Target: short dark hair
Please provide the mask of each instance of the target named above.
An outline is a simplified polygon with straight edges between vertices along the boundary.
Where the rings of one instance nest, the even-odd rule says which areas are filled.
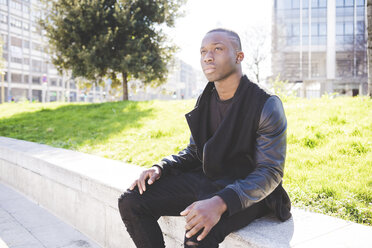
[[[216,32],[220,32],[227,33],[230,37],[236,41],[238,48],[241,52],[242,49],[241,42],[239,35],[234,31],[228,29],[222,28],[215,28],[217,29],[213,29],[207,32],[207,34],[210,33]]]

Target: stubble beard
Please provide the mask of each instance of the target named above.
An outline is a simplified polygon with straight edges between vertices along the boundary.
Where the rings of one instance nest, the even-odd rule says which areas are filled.
[[[223,81],[224,80],[230,76],[235,72],[236,72],[236,70],[232,70],[227,73],[225,74],[218,73],[217,75],[211,75],[209,76],[205,74],[206,77],[209,82]]]

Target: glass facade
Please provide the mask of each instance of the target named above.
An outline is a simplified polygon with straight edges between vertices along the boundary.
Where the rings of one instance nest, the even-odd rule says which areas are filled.
[[[46,40],[38,23],[38,19],[43,16],[41,1],[17,0],[0,0],[0,35],[3,41],[3,56],[6,62],[4,69],[6,74],[4,78],[5,84],[5,101],[17,101],[32,100],[43,101],[42,96],[47,96],[46,101],[68,100],[68,91],[77,95],[78,89],[73,82],[74,86],[69,88],[66,81],[73,79],[65,78],[63,82],[61,74],[49,63],[50,56],[46,51]],[[45,77],[47,85],[43,84],[43,77]],[[41,93],[46,90],[45,94]]]
[[[310,39],[309,31],[311,30],[311,44],[316,45],[326,45],[327,40],[327,0],[278,0],[277,3],[276,13],[277,19],[281,22],[285,32],[282,37],[286,39],[286,45],[290,46],[309,45]],[[311,18],[308,17],[311,12]],[[309,19],[311,20],[310,25],[309,24]],[[301,15],[302,17],[302,23],[301,20]]]
[[[352,88],[359,87],[358,85],[367,80],[367,54],[366,45],[367,41],[366,32],[366,4],[365,0],[336,0],[332,1],[322,0],[274,0],[272,43],[273,52],[272,61],[272,66],[273,76],[280,74],[283,79],[292,82],[296,82],[310,80],[315,80],[325,83],[329,80],[336,81],[343,81],[342,85],[348,85],[347,87]],[[327,8],[333,8],[331,11]]]

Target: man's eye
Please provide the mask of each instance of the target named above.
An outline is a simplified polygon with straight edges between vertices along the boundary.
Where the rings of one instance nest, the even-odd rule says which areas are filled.
[[[206,53],[206,52],[207,51],[203,50],[199,52],[202,54],[202,55]]]
[[[222,48],[220,47],[216,47],[215,50],[218,51],[222,51]]]

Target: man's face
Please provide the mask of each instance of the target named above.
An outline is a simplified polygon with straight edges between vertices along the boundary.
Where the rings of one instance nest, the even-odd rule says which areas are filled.
[[[238,58],[236,49],[228,34],[221,32],[213,32],[207,34],[204,38],[202,42],[200,51],[201,57],[200,62],[204,73],[207,79],[212,82],[222,80],[234,73],[237,72],[238,68],[237,64]]]

